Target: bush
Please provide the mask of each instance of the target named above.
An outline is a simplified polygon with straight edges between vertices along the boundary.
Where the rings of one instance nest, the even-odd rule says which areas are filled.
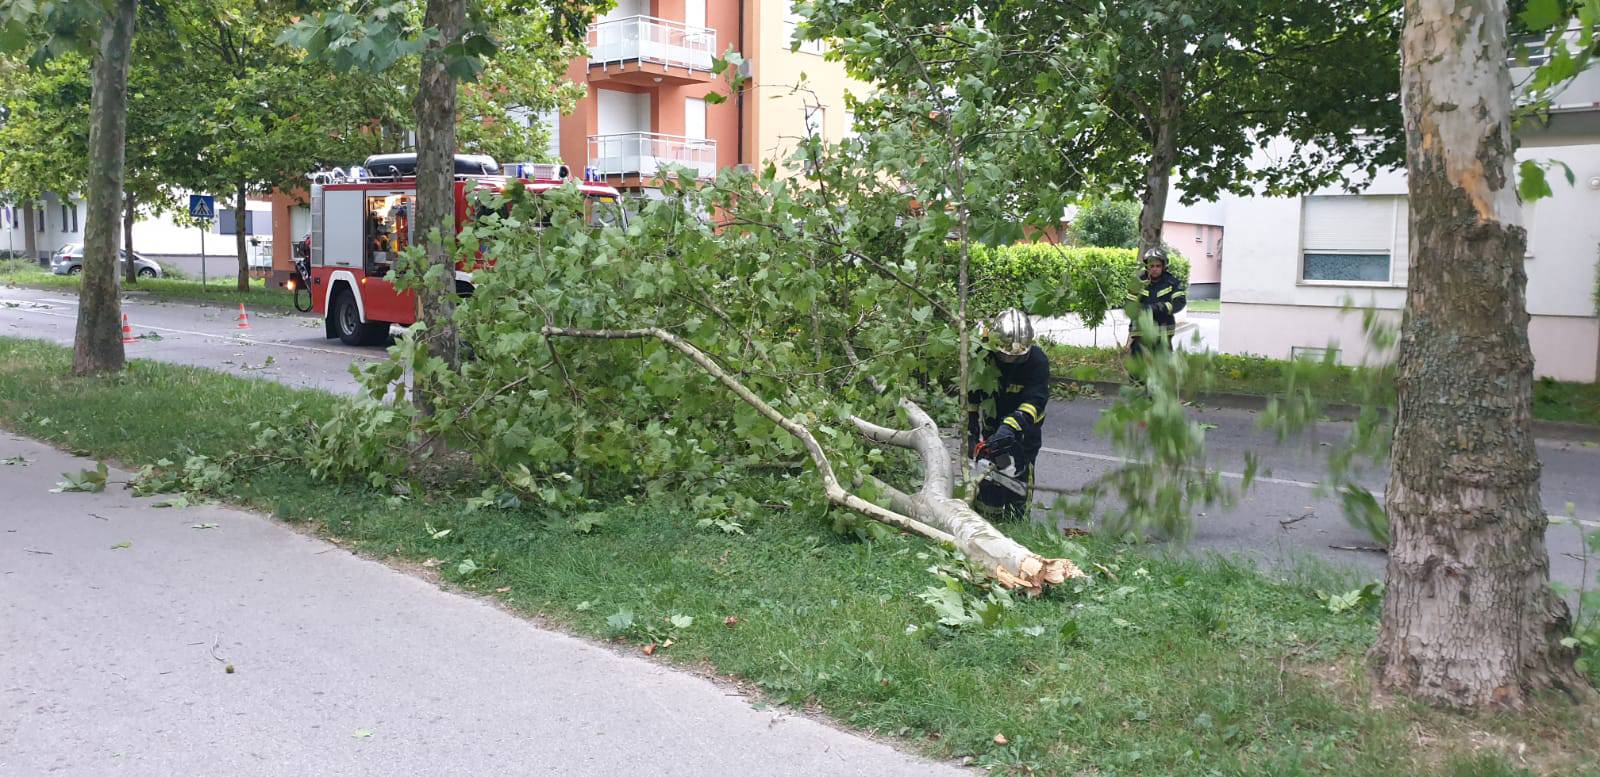
[[[989,248],[977,245],[972,254],[972,307],[977,315],[988,316],[1008,307],[1018,307],[1035,316],[1079,315],[1087,326],[1096,326],[1103,322],[1108,311],[1122,307],[1127,292],[1137,281],[1141,271],[1136,250],[1123,248],[1069,248],[1051,244],[1035,243]],[[1169,270],[1180,279],[1187,279],[1189,265],[1181,255],[1173,253]]]
[[[1073,246],[1094,247],[1136,248],[1139,240],[1139,220],[1141,205],[1132,202],[1098,199],[1081,209],[1069,227],[1069,239]]]

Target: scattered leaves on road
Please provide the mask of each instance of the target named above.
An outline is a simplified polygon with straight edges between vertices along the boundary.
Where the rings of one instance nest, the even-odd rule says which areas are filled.
[[[20,455],[0,460],[0,463],[8,466],[26,466],[30,463],[29,460]]]
[[[366,738],[371,737],[373,733],[371,730],[363,729],[358,729],[351,735],[355,738]]]
[[[214,523],[199,523],[194,525],[190,528],[197,529],[213,529],[218,528],[218,524]]]
[[[186,495],[179,494],[153,503],[151,507],[158,508],[186,508],[191,504]]]
[[[110,547],[114,550],[119,549],[127,549],[131,548],[132,544],[131,540],[124,540]]]
[[[57,484],[56,488],[51,489],[51,493],[76,492],[100,492],[104,490],[108,477],[108,469],[103,461],[97,462],[95,470],[81,470],[75,473],[61,473],[64,480]]]

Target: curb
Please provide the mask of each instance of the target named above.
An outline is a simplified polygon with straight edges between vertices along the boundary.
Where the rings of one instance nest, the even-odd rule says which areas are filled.
[[[1537,440],[1600,444],[1600,427],[1582,424],[1539,420],[1535,419],[1532,423],[1532,431]],[[1217,392],[1196,394],[1189,398],[1196,403],[1215,408],[1254,411],[1264,411],[1270,398],[1262,395]],[[1127,385],[1119,382],[1096,380],[1076,380],[1068,378],[1053,378],[1052,383],[1060,385],[1091,385],[1102,395],[1114,395]],[[1346,422],[1354,420],[1360,412],[1357,406],[1342,404],[1332,404],[1323,408],[1322,416],[1328,420]]]

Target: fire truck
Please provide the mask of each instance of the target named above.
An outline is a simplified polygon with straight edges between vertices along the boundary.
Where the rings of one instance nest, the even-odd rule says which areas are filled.
[[[302,291],[310,297],[304,308],[325,317],[325,335],[351,345],[377,345],[387,342],[391,325],[410,325],[417,320],[416,292],[396,290],[393,277],[394,261],[419,237],[415,223],[416,193],[416,153],[369,156],[361,167],[312,174],[310,192],[311,232],[296,248],[296,277],[288,282],[299,308]],[[456,155],[454,165],[455,229],[459,230],[477,216],[471,194],[479,190],[497,191],[519,179],[531,193],[544,192],[568,184],[569,171],[565,165],[520,164],[505,172],[493,158],[479,155]],[[591,224],[626,223],[626,214],[618,191],[610,186],[586,180],[578,184]],[[472,295],[474,269],[481,265],[474,259],[456,263],[455,290],[462,297]]]

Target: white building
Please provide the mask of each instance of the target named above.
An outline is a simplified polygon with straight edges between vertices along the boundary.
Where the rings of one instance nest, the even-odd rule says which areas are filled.
[[[1396,322],[1404,306],[1410,260],[1406,175],[1402,170],[1385,172],[1358,194],[1332,188],[1302,197],[1230,197],[1222,200],[1229,259],[1222,267],[1222,322],[1220,340],[1222,352],[1284,358],[1335,348],[1342,363],[1358,364],[1367,354],[1359,312],[1344,313],[1345,302],[1392,311]],[[1575,174],[1576,184],[1569,186],[1559,166],[1549,175],[1554,195],[1524,207],[1523,222],[1530,235],[1526,265],[1529,330],[1536,375],[1579,382],[1600,379],[1600,319],[1597,315],[1597,261],[1600,257],[1600,72],[1588,71],[1557,100],[1561,104],[1546,127],[1521,133],[1517,159],[1564,163]]]
[[[172,262],[184,263],[201,255],[201,230],[192,225],[180,224],[172,212],[152,217],[140,218],[133,227],[134,251],[166,264]],[[46,257],[65,245],[82,242],[87,210],[85,202],[77,194],[66,199],[48,193],[36,206],[35,220],[36,246],[41,257]],[[234,257],[235,215],[219,197],[217,218],[211,222],[204,239],[206,255],[212,257]],[[0,203],[0,250],[9,255],[21,255],[26,247],[25,223],[21,204]],[[269,243],[272,235],[272,204],[265,200],[247,202],[246,233]]]

